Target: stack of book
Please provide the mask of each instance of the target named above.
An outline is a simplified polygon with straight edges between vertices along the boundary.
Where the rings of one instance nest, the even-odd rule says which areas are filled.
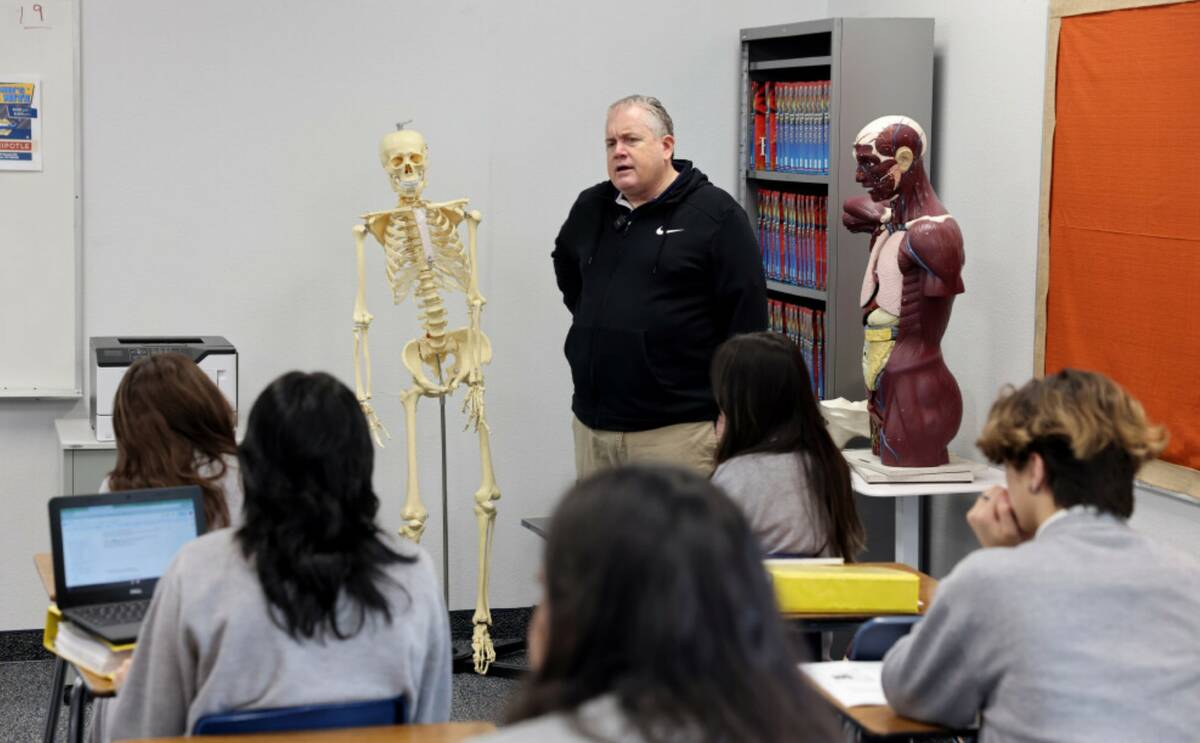
[[[114,645],[63,618],[57,607],[52,604],[48,609],[43,641],[43,645],[49,650],[65,660],[98,676],[111,680],[116,671],[126,659],[130,658],[135,644]]]
[[[752,118],[748,128],[754,138],[749,149],[750,157],[747,167],[754,170],[820,175],[829,175],[830,81],[791,82],[777,81],[751,81]]]
[[[797,343],[807,366],[813,386],[814,394],[821,400],[825,395],[825,375],[824,312],[806,307],[774,299],[768,299],[769,321],[771,331],[783,333]]]
[[[757,189],[755,217],[765,273],[768,278],[798,286],[822,290],[826,289],[827,259],[827,231],[826,227],[827,197],[783,192],[767,189]]]

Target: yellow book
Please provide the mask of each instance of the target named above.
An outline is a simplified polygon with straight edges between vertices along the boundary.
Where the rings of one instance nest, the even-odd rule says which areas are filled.
[[[95,636],[63,619],[62,615],[56,604],[52,603],[48,607],[43,637],[43,646],[52,653],[105,679],[112,680],[114,673],[123,661],[131,656],[135,643],[115,645]]]
[[[791,564],[768,564],[780,611],[788,613],[913,614],[918,613],[919,579],[917,575],[906,571],[880,567]]]

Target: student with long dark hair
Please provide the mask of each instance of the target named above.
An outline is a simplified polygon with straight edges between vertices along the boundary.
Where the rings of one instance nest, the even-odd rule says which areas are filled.
[[[864,547],[865,535],[854,501],[848,466],[832,439],[818,407],[807,368],[796,344],[780,333],[761,332],[735,336],[722,344],[715,353],[711,373],[714,396],[719,408],[717,466],[712,478],[742,508],[765,553],[841,557],[851,561]]]
[[[758,547],[737,507],[707,480],[688,471],[669,467],[633,466],[602,471],[578,483],[566,495],[551,519],[544,556],[544,597],[531,624],[528,653],[533,669],[510,716],[511,726],[488,741],[597,741],[697,743],[724,741],[746,743],[829,741],[839,738],[828,709],[803,680],[787,641]]]
[[[206,534],[183,547],[159,582],[140,634],[132,663],[108,717],[108,739],[185,735],[200,717],[215,712],[385,698],[405,694],[413,722],[445,721],[449,715],[450,664],[448,619],[429,556],[415,544],[383,531],[374,522],[380,503],[371,485],[374,452],[367,425],[353,393],[329,375],[292,372],[274,381],[253,404],[240,453],[246,498],[244,526]]]
[[[113,426],[117,449],[117,464],[100,486],[100,492],[196,484],[202,491],[207,526],[209,530],[239,524],[241,520],[242,488],[239,474],[232,408],[215,384],[188,356],[170,352],[145,357],[133,363],[123,376],[114,397]]]

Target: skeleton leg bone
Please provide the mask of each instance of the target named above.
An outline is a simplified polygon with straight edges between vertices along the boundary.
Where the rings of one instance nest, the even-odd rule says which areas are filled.
[[[407,455],[407,485],[405,505],[401,515],[403,523],[399,533],[419,544],[429,513],[420,499],[417,471],[416,442],[416,413],[417,403],[422,394],[420,386],[414,386],[401,394],[401,401],[405,410]]]
[[[474,510],[477,521],[479,538],[477,599],[472,621],[474,626],[472,642],[474,669],[478,674],[486,674],[490,665],[495,659],[495,652],[490,634],[492,620],[488,598],[488,589],[492,546],[496,513],[496,502],[502,496],[495,480],[490,449],[490,437],[486,422],[482,417],[482,402],[477,427],[479,435],[482,477],[481,485],[474,495]],[[477,382],[482,391],[482,374]],[[476,387],[472,385],[472,393]]]

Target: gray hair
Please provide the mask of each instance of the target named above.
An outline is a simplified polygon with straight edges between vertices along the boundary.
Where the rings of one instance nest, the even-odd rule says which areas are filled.
[[[651,96],[639,95],[631,95],[620,99],[609,106],[608,111],[610,115],[616,110],[628,106],[637,106],[649,114],[648,124],[656,137],[661,138],[668,135],[673,136],[673,120],[659,99]]]

